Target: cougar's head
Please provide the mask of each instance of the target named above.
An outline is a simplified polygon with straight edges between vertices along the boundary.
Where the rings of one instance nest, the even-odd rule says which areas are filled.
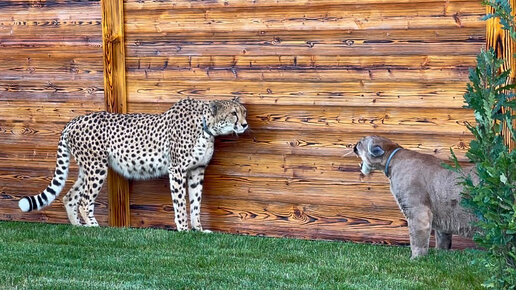
[[[391,152],[400,146],[397,144],[386,138],[378,136],[366,136],[356,143],[353,149],[355,154],[359,156],[362,160],[361,167],[361,171],[364,175],[368,175],[372,170],[384,170],[386,161]]]

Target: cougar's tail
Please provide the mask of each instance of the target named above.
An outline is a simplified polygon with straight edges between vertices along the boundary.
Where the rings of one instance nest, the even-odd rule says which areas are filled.
[[[34,196],[30,196],[24,197],[20,200],[18,204],[20,208],[23,212],[27,212],[35,210],[39,210],[48,205],[57,197],[63,188],[65,184],[67,177],[69,168],[70,158],[70,153],[65,143],[64,137],[62,135],[58,145],[57,159],[55,172],[52,180],[45,190],[39,194]]]

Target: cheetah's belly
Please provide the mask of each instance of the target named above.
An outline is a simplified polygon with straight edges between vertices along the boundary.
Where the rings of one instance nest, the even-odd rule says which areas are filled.
[[[117,158],[118,156],[114,155],[110,155],[108,159],[109,165],[111,168],[120,174],[129,179],[149,179],[159,177],[168,174],[169,158],[166,156],[158,156],[146,158],[142,157],[130,158]]]

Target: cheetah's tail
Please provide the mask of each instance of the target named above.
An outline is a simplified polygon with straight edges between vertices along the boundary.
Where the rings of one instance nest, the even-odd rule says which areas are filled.
[[[20,200],[18,204],[20,208],[23,212],[28,212],[34,210],[39,210],[48,205],[57,197],[63,188],[65,184],[67,177],[69,168],[70,158],[70,153],[65,143],[63,135],[62,135],[58,145],[57,159],[55,171],[53,178],[49,185],[44,191],[37,195],[24,197]]]

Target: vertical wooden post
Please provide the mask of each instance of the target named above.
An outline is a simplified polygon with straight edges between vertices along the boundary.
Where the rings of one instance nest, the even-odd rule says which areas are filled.
[[[492,18],[486,21],[486,44],[487,48],[494,48],[496,53],[499,58],[504,58],[503,70],[511,69],[511,74],[509,80],[510,83],[516,83],[516,59],[513,57],[516,52],[516,41],[512,39],[507,31],[503,30],[498,18]],[[506,126],[504,129],[504,138],[507,145],[512,149],[516,148],[516,144],[511,141],[509,130]],[[515,16],[516,0],[509,0],[512,8],[512,15]],[[486,6],[486,13],[493,13],[494,9],[490,6]],[[516,126],[516,122],[513,122],[513,127]]]
[[[101,0],[102,14],[102,23],[104,63],[104,82],[106,109],[108,112],[121,113],[127,113],[126,77],[125,76],[125,52],[124,27],[123,0]],[[128,181],[114,171],[109,170],[107,181],[108,192],[109,226],[125,227],[130,225],[129,198],[129,185]]]

